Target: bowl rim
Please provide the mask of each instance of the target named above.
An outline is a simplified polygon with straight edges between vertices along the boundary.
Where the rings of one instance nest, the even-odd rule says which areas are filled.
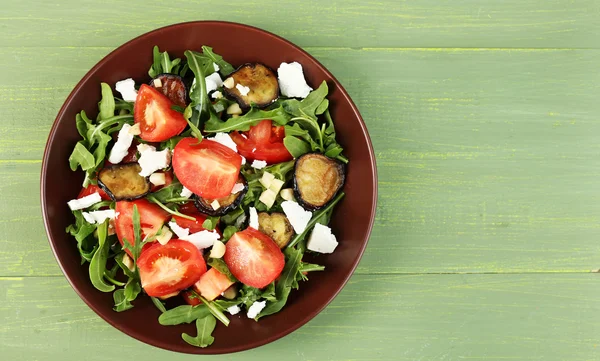
[[[174,352],[192,354],[222,354],[233,353],[251,349],[270,343],[284,337],[298,329],[314,318],[332,302],[346,285],[354,273],[363,256],[372,232],[375,219],[378,195],[378,176],[374,149],[365,123],[357,107],[340,82],[315,58],[299,46],[280,36],[260,28],[235,22],[211,20],[201,20],[177,23],[164,26],[142,34],[118,46],[100,60],[82,77],[69,94],[58,112],[48,136],[44,150],[40,175],[40,203],[45,230],[53,254],[61,270],[71,287],[84,302],[89,307],[106,322],[126,335],[144,343],[152,346]],[[344,100],[348,102],[352,111],[358,119],[361,130],[365,136],[370,160],[373,165],[371,175],[371,181],[373,185],[371,214],[366,233],[366,238],[357,257],[351,267],[350,271],[327,301],[308,312],[294,324],[281,332],[275,333],[258,341],[231,347],[223,352],[212,352],[210,347],[197,349],[202,352],[186,352],[182,348],[172,347],[170,343],[155,342],[154,339],[130,329],[126,324],[114,322],[99,309],[75,286],[73,281],[67,272],[58,256],[55,243],[49,231],[50,218],[47,209],[46,194],[45,190],[48,171],[48,162],[50,147],[50,141],[56,137],[59,119],[63,118],[75,95],[89,78],[122,49],[135,42],[144,41],[159,32],[196,25],[210,26],[215,25],[224,25],[234,27],[241,31],[251,30],[259,32],[266,36],[293,47],[312,60],[317,67],[329,77],[339,90]]]

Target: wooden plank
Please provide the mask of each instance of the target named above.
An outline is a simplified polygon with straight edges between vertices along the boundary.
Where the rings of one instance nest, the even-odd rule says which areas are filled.
[[[553,275],[536,274],[532,275],[485,275],[355,276],[331,305],[311,322],[292,334],[276,342],[257,349],[227,356],[231,360],[264,360],[278,354],[286,360],[323,360],[325,354],[327,360],[497,360],[510,359],[533,360],[590,360],[599,358],[600,337],[596,331],[600,318],[598,276],[594,274]],[[75,294],[63,278],[30,278],[0,278],[0,316],[4,321],[0,333],[0,343],[6,359],[24,360],[79,359],[94,361],[117,359],[127,354],[135,354],[137,358],[147,360],[192,360],[193,356],[170,353],[147,346],[124,335],[97,317]],[[211,361],[219,357],[204,357]]]
[[[0,26],[3,30],[0,46],[40,46],[42,38],[44,46],[114,46],[153,29],[173,23],[196,20],[222,20],[246,23],[281,35],[302,46],[383,47],[537,47],[597,48],[600,44],[600,9],[594,0],[571,1],[567,0],[545,1],[497,0],[484,2],[468,0],[454,1],[425,0],[411,1],[382,0],[375,2],[355,0],[317,1],[284,1],[270,0],[258,2],[239,0],[232,0],[218,4],[180,0],[165,2],[151,2],[136,0],[124,2],[113,0],[102,2],[68,0],[57,3],[38,1],[7,1],[0,15]]]
[[[308,49],[338,76],[360,108],[370,131],[377,155],[380,186],[380,197],[375,229],[368,250],[358,269],[358,273],[398,273],[586,271],[600,267],[600,255],[597,234],[600,225],[598,143],[600,103],[597,99],[600,75],[596,70],[600,52],[595,50],[395,50],[314,49]],[[39,162],[49,127],[64,98],[83,73],[105,54],[107,49],[10,48],[18,63],[0,55],[0,68],[20,76],[7,78],[0,92],[0,119],[2,123],[0,149],[0,188],[8,201],[0,204],[0,213],[11,222],[0,223],[6,242],[0,244],[0,276],[60,275],[48,248],[38,214],[38,195],[30,191],[37,188]],[[34,67],[37,57],[46,59],[46,67]],[[49,70],[62,63],[64,68]]]

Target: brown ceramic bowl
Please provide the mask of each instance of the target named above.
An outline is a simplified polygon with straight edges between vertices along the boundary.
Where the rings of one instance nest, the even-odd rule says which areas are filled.
[[[306,323],[327,306],[344,286],[358,264],[367,244],[375,216],[377,189],[375,159],[371,143],[364,123],[357,109],[346,92],[332,74],[307,53],[288,41],[268,32],[241,24],[211,21],[183,23],[161,28],[138,37],[117,48],[90,70],[76,86],[60,110],[50,133],[44,155],[41,177],[41,202],[44,220],[50,244],[58,262],[71,285],[83,300],[102,318],[121,331],[141,341],[162,348],[185,353],[208,354],[230,353],[256,347],[271,342],[288,334]],[[331,225],[340,243],[334,254],[316,256],[313,260],[326,266],[326,271],[311,273],[309,281],[301,283],[300,291],[293,291],[285,307],[281,312],[256,322],[245,317],[232,316],[229,327],[219,324],[214,333],[215,341],[210,347],[202,349],[190,346],[181,339],[181,332],[196,335],[195,325],[161,326],[157,320],[159,313],[148,297],[141,296],[134,302],[135,308],[121,313],[114,312],[112,294],[100,292],[93,287],[88,276],[88,264],[82,266],[74,241],[64,230],[74,220],[66,203],[77,196],[83,180],[83,172],[72,172],[69,168],[68,159],[75,143],[80,139],[75,126],[75,115],[82,109],[95,117],[100,96],[100,82],[111,84],[131,76],[138,84],[148,82],[147,70],[150,66],[152,49],[155,44],[180,58],[186,49],[200,50],[200,45],[208,45],[235,66],[251,61],[259,61],[275,69],[283,62],[299,61],[303,66],[308,83],[314,87],[326,79],[330,88],[330,107],[340,142],[345,149],[345,154],[350,160],[345,188],[346,196],[336,208]]]

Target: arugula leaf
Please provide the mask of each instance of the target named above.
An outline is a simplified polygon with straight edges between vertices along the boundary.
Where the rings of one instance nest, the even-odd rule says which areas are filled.
[[[269,301],[273,301],[276,300],[274,282],[265,287],[263,290],[252,287],[251,286],[243,285],[237,300],[248,308],[255,302],[261,299],[265,299]]]
[[[115,114],[115,102],[113,94],[110,86],[105,83],[101,83],[101,92],[102,98],[98,104],[99,112],[97,120],[101,122],[114,116]]]
[[[311,147],[310,144],[294,136],[287,136],[283,138],[283,143],[286,148],[293,157],[296,158],[311,151]]]
[[[209,133],[228,132],[235,130],[240,131],[245,131],[249,130],[251,126],[255,126],[261,121],[265,119],[270,119],[274,122],[280,125],[284,125],[288,123],[291,118],[282,105],[278,107],[270,110],[261,110],[253,107],[244,115],[234,118],[233,117],[224,122],[217,117],[213,118],[206,122],[204,130]]]
[[[211,302],[207,301],[204,297],[198,295],[198,297],[207,307],[213,316],[220,321],[226,326],[228,326],[230,322],[230,321],[220,308],[216,306]]]
[[[213,108],[207,92],[206,86],[205,77],[213,73],[214,71],[213,61],[208,57],[203,54],[186,50],[184,54],[188,61],[188,65],[190,69],[194,73],[196,82],[192,88],[190,94],[191,103],[186,109],[183,116],[187,119],[193,134],[198,139],[202,138],[199,128],[203,122],[211,122],[220,121]]]
[[[219,222],[220,218],[221,217],[213,216],[208,216],[204,222],[203,221],[202,227],[210,231],[214,230],[217,226]]]
[[[196,306],[186,305],[179,306],[162,313],[158,319],[159,323],[164,326],[169,325],[177,325],[185,323],[190,323],[200,318],[212,315],[204,303]]]
[[[162,301],[159,299],[155,297],[150,297],[153,303],[161,313],[167,312],[167,311]]]
[[[207,263],[210,267],[214,268],[221,273],[227,276],[230,281],[233,282],[237,282],[237,280],[231,273],[228,267],[223,259],[219,258],[209,258],[207,262]]]
[[[125,295],[125,290],[123,289],[117,289],[113,294],[113,298],[115,306],[113,308],[114,311],[118,312],[122,312],[130,309],[134,307],[133,306],[130,302]]]
[[[317,222],[326,225],[329,221],[329,216],[336,204],[343,198],[345,194],[344,192],[340,192],[326,207],[314,212],[312,217],[308,223],[305,230],[301,234],[297,234],[291,241],[287,246],[287,248],[291,248],[303,240],[312,229]],[[325,218],[325,220],[322,219]]]
[[[227,242],[237,231],[238,233],[238,228],[232,225],[228,225],[224,230],[223,232],[223,236],[222,240],[223,242]]]
[[[128,301],[131,301],[135,300],[141,291],[141,287],[140,283],[137,279],[133,278],[129,278],[128,282],[126,284],[124,289],[125,295]]]
[[[72,212],[75,217],[75,223],[70,225],[66,228],[66,232],[68,233],[76,239],[78,249],[82,258],[82,264],[86,261],[90,262],[97,249],[97,243],[94,237],[88,237],[93,234],[97,227],[87,222],[84,218],[81,210],[77,210]],[[92,245],[91,243],[85,241],[89,239],[93,239]]]
[[[153,51],[153,63],[151,67],[148,72],[149,76],[152,78],[164,73],[168,73],[177,74],[178,66],[182,60],[178,58],[171,60],[168,52],[160,52],[158,46],[154,46]]]
[[[294,99],[287,99],[282,102],[282,104],[287,112],[297,117],[301,117],[306,116],[316,120],[316,111],[323,102],[328,93],[328,87],[326,81],[323,81],[319,87],[308,94],[306,98],[301,101]]]
[[[218,65],[220,69],[219,71],[223,76],[227,76],[235,70],[233,66],[224,60],[223,61],[223,57],[213,52],[212,47],[202,46],[203,54],[210,58],[214,63]]]
[[[329,105],[329,100],[325,98],[319,105],[315,110],[315,114],[318,115],[320,115],[324,113],[327,109]]]
[[[278,280],[276,281],[275,290],[276,299],[268,302],[267,306],[263,309],[256,319],[279,312],[285,305],[292,287],[297,288],[296,276],[300,267],[303,252],[295,248],[287,248],[284,252],[287,261],[286,262],[283,270]]]
[[[171,214],[174,215],[190,220],[194,221],[197,219],[193,217],[188,215],[183,214],[177,211],[170,208],[161,202],[159,201],[151,195],[149,195],[148,197],[147,195],[147,200],[158,205],[161,208]]]
[[[79,165],[82,170],[86,171],[95,167],[95,163],[94,156],[88,150],[85,146],[83,141],[77,142],[73,151],[69,158],[69,162],[71,170],[75,171]]]
[[[115,264],[112,269],[108,270],[107,268],[104,272],[104,278],[105,278],[114,285],[117,286],[124,286],[127,284],[126,283],[116,280],[116,274],[119,268],[119,264]]]
[[[190,345],[204,348],[210,345],[214,342],[214,337],[211,335],[216,325],[216,319],[212,314],[207,316],[196,320],[197,336],[193,337],[184,332],[182,335],[182,339]]]
[[[110,292],[114,290],[115,286],[106,283],[103,277],[106,267],[110,245],[106,242],[108,225],[108,221],[104,222],[98,226],[98,240],[99,244],[98,249],[94,254],[90,262],[89,271],[89,275],[91,282],[96,289],[103,292]]]
[[[170,203],[174,199],[179,199],[183,186],[180,182],[173,180],[171,184],[165,187],[164,187],[157,191],[150,194],[150,196],[157,200],[158,202],[165,203]],[[190,199],[185,199],[188,200]]]

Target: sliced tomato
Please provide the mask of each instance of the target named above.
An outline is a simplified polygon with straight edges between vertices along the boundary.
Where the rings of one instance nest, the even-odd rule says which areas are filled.
[[[95,193],[98,192],[102,200],[111,200],[111,199],[105,191],[101,189],[98,185],[90,184],[85,188],[82,188],[82,189],[79,194],[78,193],[77,199],[83,198],[84,197]]]
[[[238,152],[248,160],[261,160],[265,161],[269,164],[274,164],[294,159],[283,143],[283,139],[285,136],[285,129],[281,126],[272,126],[271,120],[263,120],[244,134],[237,132],[231,132],[230,136],[237,146]]]
[[[167,171],[163,172],[165,175],[165,184],[163,185],[152,185],[151,192],[155,192],[163,188],[168,186],[172,183],[173,179],[173,175],[172,171]]]
[[[248,226],[244,231],[235,233],[226,244],[226,251],[223,258],[234,277],[246,285],[258,288],[264,287],[271,283],[279,276],[283,269],[285,261],[284,256],[277,244],[269,237],[263,233]]]
[[[225,275],[219,272],[216,268],[211,268],[210,270],[200,277],[200,279],[194,284],[193,289],[197,292],[203,297],[209,301],[216,299],[218,297],[234,283]]]
[[[190,233],[196,233],[206,229],[202,226],[208,215],[205,215],[196,210],[194,211],[187,211],[185,212],[180,209],[181,213],[195,218],[195,221],[178,216],[173,216],[173,219],[180,227],[189,229]]]
[[[187,288],[197,282],[207,269],[206,264],[201,253],[194,245],[189,242],[176,239],[171,239],[165,246],[157,243],[144,252],[139,258],[137,263],[140,271],[141,285],[149,296],[158,297],[163,297]]]
[[[138,212],[140,216],[140,222],[142,234],[142,238],[148,235],[155,234],[169,218],[170,214],[165,211],[158,206],[144,199],[132,201],[122,201],[116,202],[116,206],[115,210],[118,214],[115,221],[115,225],[117,236],[122,246],[126,238],[132,246],[134,242],[133,215],[133,206],[137,206]],[[142,252],[148,248],[151,244],[145,244]],[[130,250],[124,250],[131,256]]]
[[[160,92],[152,87],[145,84],[142,84],[138,92],[134,108],[134,120],[136,124],[139,123],[141,132],[140,138],[146,141],[155,142],[161,142],[179,134],[186,128],[187,122],[182,114],[172,109],[174,103],[168,98]]]
[[[192,306],[196,306],[202,303],[202,302],[197,296],[196,292],[188,290],[189,291],[185,291],[181,292],[181,295],[187,304]]]
[[[238,178],[242,160],[241,156],[229,148],[221,144],[211,140],[205,139],[198,143],[198,139],[194,138],[184,138],[175,146],[172,163],[175,174],[181,183],[192,192],[204,198],[211,199],[217,199],[229,195]]]

